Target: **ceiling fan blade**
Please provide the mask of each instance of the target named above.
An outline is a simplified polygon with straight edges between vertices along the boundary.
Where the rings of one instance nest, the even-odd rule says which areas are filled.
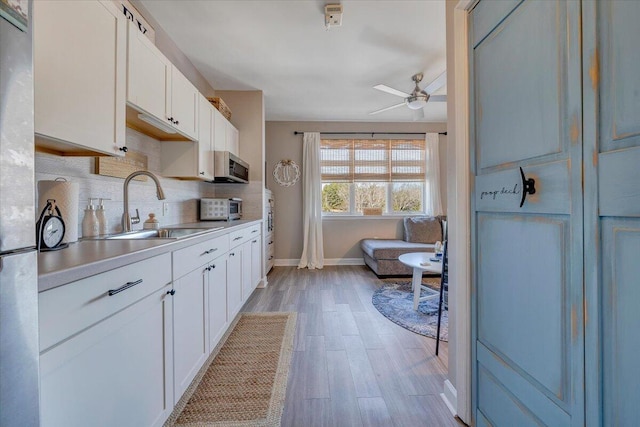
[[[434,96],[430,96],[428,102],[446,102],[447,100],[447,95],[432,95]]]
[[[403,106],[406,104],[404,102],[388,107],[378,110],[368,113],[371,115],[373,115],[390,110],[401,106]]]
[[[427,86],[423,89],[423,91],[429,94],[433,93],[445,85],[446,85],[447,79],[446,75],[446,71],[439,76],[435,79]]]
[[[403,97],[405,98],[410,96],[410,94],[397,90],[385,85],[381,84],[374,86],[374,90],[375,89],[392,94],[398,96]]]
[[[413,110],[413,121],[419,121],[424,119],[425,117],[423,108],[419,108],[421,109]]]

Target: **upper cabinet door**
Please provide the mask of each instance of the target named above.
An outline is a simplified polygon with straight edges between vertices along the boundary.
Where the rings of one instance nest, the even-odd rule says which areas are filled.
[[[129,22],[128,33],[127,102],[139,110],[149,114],[169,124],[167,113],[167,98],[171,85],[171,72],[172,64],[144,34],[138,30],[137,26],[133,22]]]
[[[96,153],[112,155],[125,155],[118,149],[125,145],[126,36],[126,19],[111,1],[34,1],[34,54],[35,132],[61,146],[61,151],[72,151],[76,153]]]
[[[226,139],[227,125],[227,121],[218,110],[214,108],[213,110],[214,122],[214,151],[226,151]]]
[[[198,158],[198,173],[201,178],[211,180],[214,178],[213,141],[213,107],[204,96],[199,95],[199,134],[198,149],[199,153]]]
[[[239,133],[237,129],[229,122],[227,122],[226,139],[226,150],[239,157]]]
[[[196,140],[198,135],[198,99],[200,95],[198,91],[192,83],[173,65],[171,77],[171,99],[170,104],[169,119],[178,130],[190,137]]]

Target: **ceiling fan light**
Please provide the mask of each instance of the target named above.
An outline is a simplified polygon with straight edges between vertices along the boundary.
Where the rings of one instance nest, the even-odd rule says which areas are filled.
[[[416,97],[410,97],[407,101],[407,106],[411,109],[416,110],[421,109],[427,104],[427,100],[426,97],[420,97],[414,96]]]

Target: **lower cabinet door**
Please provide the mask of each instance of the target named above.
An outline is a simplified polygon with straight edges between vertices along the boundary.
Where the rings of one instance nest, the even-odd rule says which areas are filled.
[[[227,309],[228,321],[231,322],[239,311],[242,305],[242,278],[243,274],[242,265],[242,251],[241,246],[239,246],[230,250],[227,260]]]
[[[172,288],[169,284],[123,310],[44,352],[40,356],[41,394],[41,426],[83,427],[88,426],[132,426],[162,426],[173,409],[172,336],[172,297],[167,292]]]
[[[252,284],[252,276],[251,241],[247,241],[241,245],[242,251],[242,298],[243,304],[249,297],[253,289]]]
[[[226,330],[228,325],[227,318],[227,256],[221,256],[213,261],[209,266],[210,268],[208,277],[209,299],[209,354],[213,350]]]
[[[174,404],[178,401],[190,384],[208,357],[209,353],[208,334],[208,312],[207,265],[203,265],[182,277],[174,281],[173,313],[174,343],[174,373],[175,391]]]
[[[261,280],[262,276],[262,243],[260,235],[251,241],[251,289],[252,291],[257,287]]]

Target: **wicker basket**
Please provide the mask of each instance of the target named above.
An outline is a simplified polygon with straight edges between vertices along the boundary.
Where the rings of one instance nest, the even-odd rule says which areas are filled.
[[[212,97],[214,98],[208,98],[209,102],[228,120],[230,120],[232,113],[230,109],[221,98],[217,97]]]

